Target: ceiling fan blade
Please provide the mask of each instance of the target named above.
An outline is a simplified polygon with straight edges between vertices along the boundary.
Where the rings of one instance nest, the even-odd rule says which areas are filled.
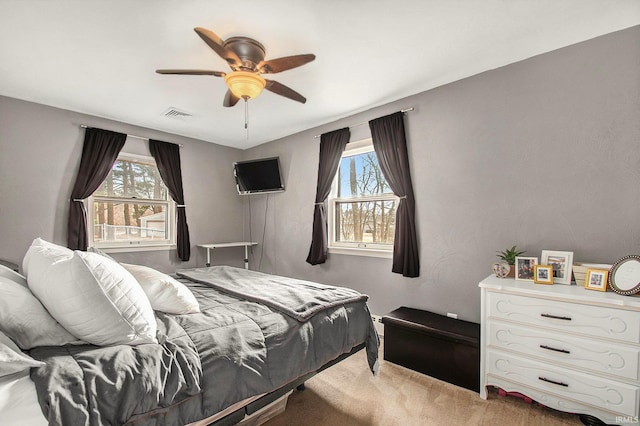
[[[205,42],[212,49],[221,57],[227,61],[231,65],[241,66],[242,62],[235,52],[223,46],[224,41],[221,38],[211,31],[207,29],[199,27],[194,28],[194,30]]]
[[[314,54],[302,54],[298,55],[288,56],[261,62],[258,67],[261,73],[277,73],[301,66],[316,59]]]
[[[155,73],[164,74],[168,74],[175,75],[173,74],[182,75],[210,75],[218,77],[225,77],[226,73],[219,71],[202,70],[176,69],[158,69]]]
[[[225,107],[232,107],[236,105],[240,98],[239,98],[233,94],[230,90],[227,90],[227,91],[224,98],[223,105]]]
[[[265,79],[266,83],[265,89],[282,96],[301,103],[306,103],[306,98],[297,92],[290,88],[282,84],[275,81]]]

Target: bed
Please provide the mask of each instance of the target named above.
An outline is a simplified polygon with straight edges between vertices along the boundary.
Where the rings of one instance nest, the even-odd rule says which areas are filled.
[[[57,261],[43,269],[33,258],[41,255],[27,252],[27,286],[70,335],[63,345],[36,345],[24,351],[25,341],[21,354],[33,361],[28,377],[24,370],[0,379],[0,423],[6,424],[20,409],[22,424],[85,425],[117,424],[136,425],[234,424],[284,395],[324,368],[361,349],[367,352],[368,367],[376,373],[379,341],[366,304],[367,297],[353,290],[224,266],[177,271],[171,278],[174,292],[176,288],[189,298],[158,297],[158,281],[151,288],[140,285],[153,308],[153,331],[143,327],[124,336],[125,342],[101,342],[106,338],[103,332],[110,324],[92,302],[85,317],[64,318],[78,292],[78,288],[65,289],[68,279],[55,280]],[[99,268],[124,269],[141,284],[147,279],[140,272],[167,280],[164,274],[136,265],[113,266],[118,263],[95,253],[61,251],[53,258],[76,259],[99,265],[90,271],[93,278],[105,272]],[[158,310],[158,304],[168,306],[163,310],[183,311],[195,302],[198,310],[186,313],[170,313]],[[15,334],[15,327],[5,326],[7,314],[0,314],[0,328]],[[132,299],[130,293],[116,293],[118,300]],[[102,293],[114,294],[114,290],[103,284]],[[93,321],[97,337],[86,330]],[[73,315],[87,303],[81,300]],[[36,250],[47,252],[51,246],[40,247]],[[142,294],[134,287],[136,301]],[[67,277],[81,274],[67,271]]]

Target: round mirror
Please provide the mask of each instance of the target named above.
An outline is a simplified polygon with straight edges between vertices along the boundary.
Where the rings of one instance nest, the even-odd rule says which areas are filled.
[[[617,261],[612,267],[609,276],[609,284],[613,291],[623,295],[631,295],[640,292],[640,256],[634,255],[629,255]]]

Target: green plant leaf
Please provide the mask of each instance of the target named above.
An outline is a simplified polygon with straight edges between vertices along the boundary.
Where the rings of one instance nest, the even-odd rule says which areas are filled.
[[[498,257],[502,260],[506,261],[508,264],[513,265],[515,264],[515,258],[527,252],[525,251],[521,251],[517,250],[516,244],[510,248],[502,251],[497,251],[498,255]]]

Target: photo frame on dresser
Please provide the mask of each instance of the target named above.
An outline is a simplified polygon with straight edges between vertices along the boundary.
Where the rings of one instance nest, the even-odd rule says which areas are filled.
[[[584,286],[587,289],[601,291],[606,291],[607,289],[608,276],[609,270],[593,269],[587,269]]]
[[[573,252],[563,251],[542,250],[540,264],[551,266],[553,271],[553,283],[570,285],[572,276]]]
[[[548,265],[534,265],[534,277],[533,281],[537,284],[548,284],[550,285],[554,283],[553,276],[553,270],[552,266]]]
[[[538,257],[523,257],[519,256],[515,258],[515,279],[518,280],[534,281],[534,266],[538,264]]]
[[[628,296],[640,293],[640,256],[636,255],[629,255],[622,258],[615,263],[610,270],[608,278],[608,283],[612,290],[617,293]]]

